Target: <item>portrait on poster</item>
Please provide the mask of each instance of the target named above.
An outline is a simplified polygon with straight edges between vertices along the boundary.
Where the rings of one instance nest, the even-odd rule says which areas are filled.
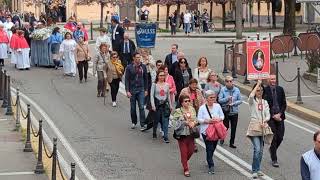
[[[257,71],[261,71],[263,69],[264,63],[265,62],[264,59],[264,55],[263,51],[262,51],[259,49],[254,52],[252,62],[254,67]]]

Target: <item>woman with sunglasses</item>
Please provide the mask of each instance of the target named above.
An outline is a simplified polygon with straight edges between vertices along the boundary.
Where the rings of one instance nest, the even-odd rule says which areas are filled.
[[[163,69],[159,69],[157,73],[157,76],[155,81],[152,85],[150,98],[152,110],[153,111],[155,112],[155,117],[153,125],[153,138],[157,138],[157,134],[156,134],[158,123],[161,122],[161,128],[164,133],[163,135],[163,139],[165,143],[169,143],[168,134],[169,117],[172,109],[172,105],[170,99],[170,91],[169,84],[165,82],[165,74]]]
[[[206,132],[208,127],[209,127],[209,124],[213,124],[218,122],[222,122],[224,118],[224,115],[221,107],[216,101],[217,95],[214,91],[210,90],[209,90],[205,92],[206,104],[202,105],[199,110],[198,114],[198,118],[197,118],[200,124],[200,132],[202,136],[205,143],[206,149],[206,157],[208,165],[208,173],[210,174],[214,174],[214,166],[213,155],[218,143],[218,140],[207,140],[207,136]]]
[[[199,86],[201,89],[202,90],[204,89],[207,81],[207,78],[211,70],[208,67],[208,62],[206,57],[202,57],[198,60],[197,67],[196,69],[195,67],[194,74],[194,78],[198,80],[199,84]]]
[[[195,127],[198,123],[196,119],[196,114],[195,110],[191,105],[189,96],[185,95],[183,95],[179,97],[179,102],[181,105],[181,107],[177,109],[172,113],[173,119],[173,126],[175,130],[179,130],[179,138],[177,138],[179,146],[181,158],[182,167],[183,167],[184,174],[186,177],[190,177],[188,162],[194,152],[195,145],[194,141],[194,137],[190,134],[190,128],[191,128]]]
[[[250,110],[251,118],[246,135],[249,138],[253,145],[253,152],[252,171],[253,175],[251,176],[255,179],[259,178],[258,177],[258,176],[262,176],[264,175],[260,170],[263,153],[264,143],[264,133],[263,129],[269,126],[268,125],[267,123],[270,119],[270,115],[268,102],[267,101],[263,99],[264,89],[262,85],[262,81],[258,79],[258,81],[253,87],[253,89],[249,96],[248,101]],[[268,135],[265,135],[266,139]]]
[[[119,84],[124,73],[124,68],[122,65],[121,60],[120,60],[117,52],[116,51],[112,51],[111,54],[111,60],[107,62],[106,70],[108,83],[109,83],[111,90],[112,106],[115,107],[116,107],[117,103],[116,104],[116,99],[119,89]]]
[[[189,81],[191,80],[193,76],[192,75],[192,71],[189,66],[187,61],[186,58],[180,58],[178,62],[180,62],[179,63],[176,68],[175,72],[173,76],[174,80],[176,84],[177,93],[176,96],[176,101],[177,101],[180,94],[181,90],[189,85]]]
[[[207,83],[205,84],[204,91],[205,93],[207,90],[211,90],[213,91],[218,95],[221,89],[221,85],[218,81],[218,75],[213,71],[211,71],[208,76],[207,79]]]

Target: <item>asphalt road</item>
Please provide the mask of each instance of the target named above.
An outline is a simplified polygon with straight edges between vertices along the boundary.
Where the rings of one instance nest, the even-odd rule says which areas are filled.
[[[96,97],[96,78],[89,76],[89,83],[79,84],[77,78],[63,77],[62,72],[51,69],[41,68],[33,68],[29,71],[17,71],[12,67],[8,67],[9,72],[12,76],[14,86],[19,88],[22,92],[32,99],[47,113],[81,159],[92,175],[97,179],[183,179],[178,146],[173,137],[170,144],[165,144],[159,139],[153,141],[151,132],[142,133],[138,130],[130,130],[129,101],[124,95],[119,95],[118,108],[112,108],[110,102],[110,96],[107,97],[107,105],[103,106],[103,99]],[[192,156],[190,163],[192,179],[222,179],[227,180],[240,179],[248,179],[252,158],[252,145],[245,136],[247,126],[249,122],[249,112],[247,104],[241,104],[236,142],[237,150],[231,149],[226,146],[218,147],[218,154],[215,158],[216,168],[216,175],[210,176],[206,172],[205,149],[198,145],[200,151]],[[288,179],[293,180],[300,179],[299,160],[302,153],[313,147],[312,140],[312,132],[320,128],[290,115],[286,121],[286,132],[284,141],[279,150],[279,158],[280,168],[271,167],[269,154],[266,146],[261,170],[271,179],[283,180]],[[222,65],[219,52],[223,52],[223,45],[213,45],[214,41],[209,39],[185,43],[185,40],[177,39],[178,42],[190,61],[193,68],[200,54],[206,55],[215,69],[221,69]],[[171,40],[158,39],[159,47],[153,51],[156,59],[163,57],[170,49]],[[64,157],[69,162],[74,161],[67,151],[59,144],[59,149]],[[85,175],[77,166],[77,175],[79,179],[87,179]],[[56,136],[46,123],[44,127],[50,137]]]

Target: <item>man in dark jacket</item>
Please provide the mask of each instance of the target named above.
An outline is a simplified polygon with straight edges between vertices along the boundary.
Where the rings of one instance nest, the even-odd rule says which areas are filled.
[[[136,51],[136,47],[134,42],[130,39],[129,40],[129,35],[128,33],[124,33],[124,40],[121,41],[119,46],[120,56],[121,61],[124,67],[125,68],[126,68],[128,64],[132,63],[133,58],[132,57],[133,55]]]
[[[276,75],[270,75],[269,82],[269,86],[265,87],[265,92],[264,99],[267,100],[268,104],[269,104],[270,112],[271,117],[268,123],[274,134],[274,136],[270,147],[269,150],[271,156],[272,164],[273,167],[279,167],[279,164],[277,158],[277,150],[279,147],[283,139],[285,130],[284,119],[285,121],[285,111],[287,106],[285,93],[283,88],[277,85],[276,79]]]
[[[136,102],[138,101],[139,113],[140,119],[141,131],[145,131],[147,128],[147,124],[145,120],[144,100],[148,93],[148,92],[147,70],[145,65],[141,63],[141,55],[137,52],[133,54],[133,63],[127,66],[125,76],[125,87],[127,95],[127,97],[130,98],[131,117],[132,123],[131,129],[135,129],[137,122],[136,106]]]
[[[171,53],[166,56],[165,60],[165,64],[168,68],[169,72],[170,75],[174,75],[172,74],[174,67],[173,69],[173,64],[178,61],[178,45],[176,44],[172,44],[171,47]]]
[[[118,54],[120,54],[119,47],[120,43],[124,38],[124,30],[119,23],[120,22],[116,19],[112,19],[111,21],[113,29],[111,36],[112,42],[112,46],[114,51],[118,52]]]

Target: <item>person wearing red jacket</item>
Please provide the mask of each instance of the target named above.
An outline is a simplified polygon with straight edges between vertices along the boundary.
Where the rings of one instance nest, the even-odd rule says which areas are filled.
[[[4,29],[4,25],[2,24],[0,24],[0,66],[4,66],[4,59],[8,58],[7,52],[8,50],[8,46],[7,46],[9,42],[9,38],[7,33],[6,33]]]
[[[30,48],[24,36],[24,31],[20,30],[17,31],[18,36],[16,40],[16,47],[15,45],[16,53],[16,67],[20,70],[24,70],[24,69],[28,70],[30,67],[30,63],[29,54]]]

